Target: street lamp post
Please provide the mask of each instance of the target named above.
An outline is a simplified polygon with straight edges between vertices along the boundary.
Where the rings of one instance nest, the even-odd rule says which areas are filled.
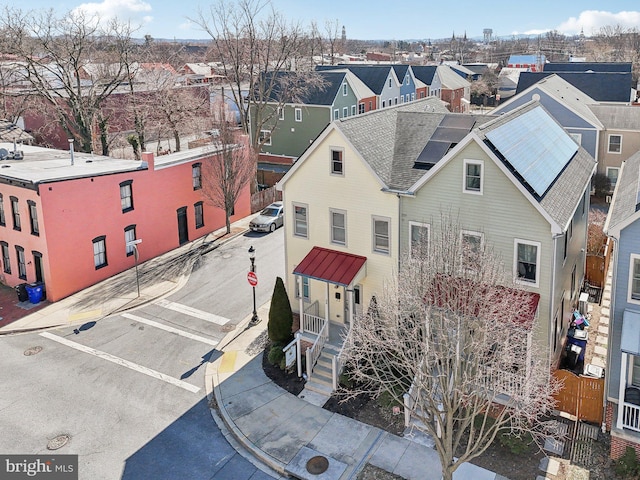
[[[253,314],[251,320],[251,324],[255,324],[259,322],[259,319],[257,314],[256,303],[256,295],[255,286],[257,282],[253,283],[250,282],[252,286],[253,296]],[[253,246],[251,246],[248,251],[251,264],[251,272],[255,274],[255,250]]]
[[[139,256],[138,251],[137,245],[143,241],[141,239],[137,239],[126,243],[126,247],[133,247],[134,259],[135,269],[137,289],[137,297],[140,298],[140,287],[139,282],[138,267],[137,265]]]

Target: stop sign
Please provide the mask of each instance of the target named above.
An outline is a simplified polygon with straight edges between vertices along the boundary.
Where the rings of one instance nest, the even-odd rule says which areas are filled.
[[[252,287],[255,287],[256,286],[258,282],[257,275],[253,272],[249,271],[247,275],[247,279],[249,283]]]

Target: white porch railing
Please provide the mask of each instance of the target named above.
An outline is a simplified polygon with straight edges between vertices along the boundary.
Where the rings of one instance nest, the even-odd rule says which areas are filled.
[[[628,428],[628,429],[640,432],[640,405],[633,404],[624,402],[623,407],[622,422],[623,428]]]
[[[346,345],[351,341],[351,329],[349,329],[346,338],[344,338],[342,346],[338,355],[332,357],[332,378],[333,388],[335,391],[338,387],[339,377],[342,372],[344,365],[345,361],[343,353]]]
[[[303,313],[303,315],[301,327],[301,331],[314,334],[319,335],[321,330],[326,322],[324,318],[314,315],[306,313]]]
[[[329,322],[321,319],[323,322],[313,346],[306,351],[306,361],[307,379],[311,379],[313,370],[317,361],[320,356],[329,335]]]
[[[502,394],[510,396],[521,396],[523,387],[523,378],[521,374],[508,372],[498,369],[487,367],[483,368],[484,374],[482,377],[482,387],[497,394]]]

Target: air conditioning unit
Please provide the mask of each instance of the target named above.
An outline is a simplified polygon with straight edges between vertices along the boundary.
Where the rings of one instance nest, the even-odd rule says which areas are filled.
[[[610,204],[612,200],[612,196],[610,195],[606,195],[606,198],[605,196],[606,203]]]

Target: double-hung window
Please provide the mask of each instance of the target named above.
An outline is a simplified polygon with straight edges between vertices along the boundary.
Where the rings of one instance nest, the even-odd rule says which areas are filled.
[[[20,279],[26,280],[27,276],[26,269],[26,262],[25,257],[24,248],[20,246],[15,246],[18,264],[18,275]]]
[[[631,256],[630,267],[629,290],[629,300],[640,302],[640,255],[632,254]]]
[[[619,168],[613,167],[607,167],[606,170],[606,175],[610,182],[610,189],[612,190],[614,189],[618,179],[619,172]]]
[[[200,163],[196,163],[192,165],[192,182],[193,190],[198,190],[202,188],[202,164]]]
[[[11,269],[8,243],[3,241],[0,241],[0,245],[2,257],[3,267],[3,272],[9,274],[11,274]]]
[[[302,296],[303,300],[308,301],[310,297],[309,294],[309,278],[307,277],[301,277],[302,289],[301,291],[300,288],[300,282],[298,281],[295,282],[296,288],[296,298],[300,298]]]
[[[133,243],[136,239],[136,225],[130,225],[124,228],[124,233],[125,243],[126,255],[129,256],[133,255],[136,247]]]
[[[344,175],[343,162],[343,151],[336,149],[331,149],[331,174],[338,175]]]
[[[21,225],[19,207],[19,203],[18,198],[11,196],[10,198],[12,214],[13,226],[14,230],[21,231]]]
[[[293,204],[294,218],[294,235],[307,238],[308,234],[308,208],[306,205],[298,204]]]
[[[478,257],[483,248],[483,237],[482,233],[463,230],[461,231],[462,261],[465,268],[473,268],[477,263]]]
[[[271,131],[269,130],[260,130],[259,138],[259,142],[263,145],[266,146],[270,146],[272,145],[271,136]]]
[[[464,159],[464,179],[463,190],[465,193],[482,194],[483,190],[483,162],[476,160],[468,160]]]
[[[372,219],[373,241],[373,251],[378,253],[389,254],[390,250],[390,218],[378,217],[374,216]]]
[[[409,221],[410,235],[410,253],[412,256],[416,255],[425,257],[427,253],[429,245],[429,225],[427,224]]]
[[[331,243],[342,245],[346,245],[346,212],[339,210],[333,210],[333,208],[330,212],[331,238]]]
[[[298,122],[302,122],[302,109],[300,108],[295,108],[295,121]]]
[[[38,236],[39,234],[39,229],[37,211],[37,207],[35,202],[29,199],[27,202],[29,210],[31,234]]]
[[[516,239],[515,242],[515,271],[516,277],[522,284],[533,284],[538,287],[539,279],[540,251],[540,243]]]
[[[92,239],[93,247],[94,265],[96,270],[107,266],[106,238],[106,236],[100,236]]]
[[[610,134],[608,138],[608,153],[621,153],[622,137],[621,135],[611,134]]]
[[[132,188],[132,180],[127,180],[119,184],[120,188],[121,207],[123,213],[130,211],[134,209],[133,203]]]
[[[195,216],[195,227],[196,229],[204,227],[203,208],[203,202],[201,201],[194,204]]]

